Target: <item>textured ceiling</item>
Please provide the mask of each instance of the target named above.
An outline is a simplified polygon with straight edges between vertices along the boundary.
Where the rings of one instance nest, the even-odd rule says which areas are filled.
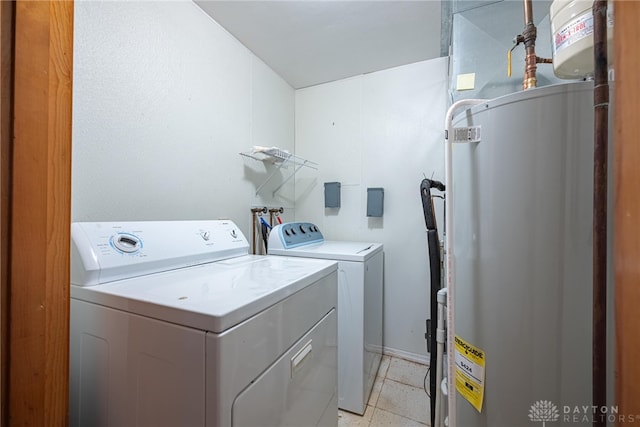
[[[195,3],[280,75],[295,89],[438,57],[441,52],[441,4],[439,0],[405,1],[328,0],[322,1],[304,0],[282,1],[240,1],[196,0]]]

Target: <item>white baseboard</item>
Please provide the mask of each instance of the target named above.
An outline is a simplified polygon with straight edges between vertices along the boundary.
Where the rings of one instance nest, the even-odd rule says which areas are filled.
[[[418,363],[429,366],[429,356],[427,355],[413,353],[388,347],[385,346],[383,350],[383,354],[388,356],[401,358],[413,362]]]

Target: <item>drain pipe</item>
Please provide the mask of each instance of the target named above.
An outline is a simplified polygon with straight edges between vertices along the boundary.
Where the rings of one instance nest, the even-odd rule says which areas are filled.
[[[593,422],[593,426],[606,426],[606,414],[602,411],[606,406],[606,321],[607,289],[607,184],[608,116],[609,92],[607,62],[607,0],[595,0],[592,8],[594,32],[594,158],[593,243],[593,349],[592,364],[593,362],[592,392],[593,406],[596,410]]]
[[[460,107],[468,107],[485,102],[485,99],[466,99],[455,102],[448,110],[445,119],[445,186],[446,192],[445,215],[445,248],[446,270],[446,284],[448,297],[447,312],[447,340],[449,344],[447,357],[448,361],[447,371],[448,381],[448,427],[456,427],[456,399],[455,376],[455,357],[453,347],[455,332],[455,285],[453,252],[454,244],[454,226],[453,215],[454,209],[452,161],[452,144],[455,140],[453,125],[453,115]]]

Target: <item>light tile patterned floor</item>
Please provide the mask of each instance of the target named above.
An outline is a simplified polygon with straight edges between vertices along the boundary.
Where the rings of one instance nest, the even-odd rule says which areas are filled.
[[[416,427],[429,425],[429,400],[423,388],[423,383],[428,366],[393,357],[384,356],[364,415],[360,416],[346,411],[339,411],[338,427]]]

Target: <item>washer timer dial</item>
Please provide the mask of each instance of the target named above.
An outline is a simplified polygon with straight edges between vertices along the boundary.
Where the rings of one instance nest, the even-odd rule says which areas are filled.
[[[126,233],[120,233],[111,237],[111,243],[113,247],[117,250],[122,253],[128,254],[132,254],[137,252],[141,249],[142,245],[142,241],[136,236],[132,234]]]

